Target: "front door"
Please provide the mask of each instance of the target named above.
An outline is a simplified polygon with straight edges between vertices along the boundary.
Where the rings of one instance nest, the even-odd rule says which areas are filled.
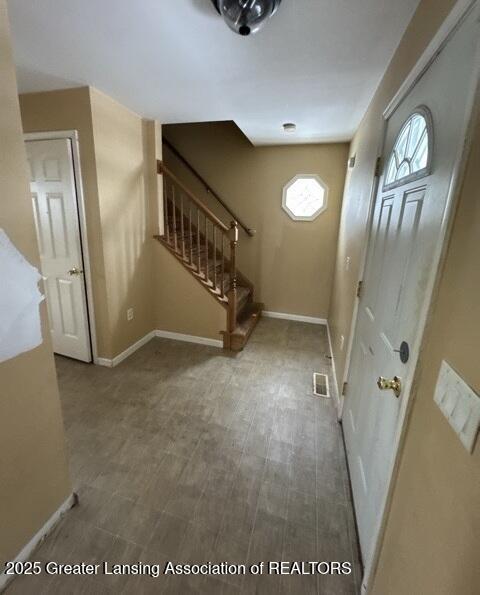
[[[47,140],[27,141],[26,145],[31,178],[31,190],[41,262],[42,275],[46,278],[44,283],[54,352],[87,362],[91,361],[91,352],[86,293],[84,278],[77,199],[74,175],[71,140],[66,138]]]
[[[362,554],[368,569],[382,514],[394,452],[395,438],[399,429],[399,413],[405,394],[401,387],[416,363],[410,352],[419,339],[421,311],[430,298],[432,277],[436,271],[439,241],[455,164],[464,139],[464,123],[468,110],[467,99],[472,83],[477,42],[480,36],[478,20],[470,14],[389,119],[387,123],[383,168],[375,201],[362,295],[360,299],[343,420],[343,424]]]

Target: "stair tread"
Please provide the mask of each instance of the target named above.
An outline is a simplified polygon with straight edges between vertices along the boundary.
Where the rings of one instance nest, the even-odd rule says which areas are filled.
[[[180,262],[223,306],[227,307],[229,300],[229,292],[231,288],[231,279],[228,259],[222,260],[218,244],[215,259],[213,247],[210,242],[205,247],[204,235],[200,233],[200,245],[197,244],[197,232],[192,229],[192,238],[188,230],[184,229],[183,235],[177,220],[176,235],[173,230],[173,223],[170,227],[170,234],[168,240],[166,236],[155,236]],[[236,291],[236,326],[233,333],[224,332],[224,345],[235,351],[241,351],[246,344],[261,315],[263,304],[253,303],[253,296],[254,289],[251,283],[238,272]],[[223,295],[220,281],[223,277]]]
[[[208,283],[205,278],[205,251],[201,249],[200,257],[201,261],[200,268],[200,273],[196,267],[198,256],[194,254],[193,263],[193,268],[190,263],[189,252],[185,249],[185,258],[183,258],[183,252],[178,242],[176,251],[173,244],[168,242],[164,236],[155,236],[158,240],[166,246],[201,282],[209,288],[212,293],[219,299],[223,301],[227,300],[226,295],[230,289],[230,284],[231,280],[229,271],[224,270],[224,278],[223,290],[226,298],[221,298],[221,288],[220,284],[221,266],[221,261],[216,263],[217,274],[216,285],[214,289],[214,258],[208,259],[209,266],[208,269]],[[237,308],[238,312],[242,311],[244,306],[248,301],[248,297],[254,291],[250,286],[242,285],[240,281],[237,285]]]

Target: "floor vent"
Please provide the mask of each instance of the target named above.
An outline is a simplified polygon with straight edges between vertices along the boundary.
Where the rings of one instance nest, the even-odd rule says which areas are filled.
[[[320,373],[313,373],[313,395],[325,398],[330,398],[329,386],[328,377],[326,374]]]

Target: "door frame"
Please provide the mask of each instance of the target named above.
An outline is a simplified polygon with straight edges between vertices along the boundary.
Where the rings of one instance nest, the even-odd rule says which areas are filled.
[[[64,130],[60,131],[53,131],[24,133],[24,142],[33,141],[50,140],[69,139],[72,151],[72,159],[78,218],[80,234],[80,242],[86,292],[88,323],[89,334],[91,349],[92,362],[97,364],[98,358],[97,341],[95,319],[93,285],[92,281],[91,266],[87,229],[87,222],[83,187],[82,178],[78,134],[78,130]]]
[[[473,137],[473,122],[480,113],[480,41],[476,49],[477,55],[470,89],[468,89],[464,122],[462,130],[464,141],[459,148],[455,160],[439,237],[435,250],[433,272],[425,292],[425,300],[419,317],[419,331],[411,352],[413,364],[410,373],[404,382],[404,395],[399,413],[398,425],[394,441],[393,456],[387,478],[387,487],[375,533],[373,552],[369,566],[365,570],[361,588],[363,592],[369,592],[375,578],[396,482],[398,469],[404,445],[407,422],[411,411],[412,395],[416,388],[419,371],[419,358],[424,342],[425,332],[429,325],[438,290],[441,273],[446,257],[447,248],[467,160]],[[458,0],[445,20],[413,68],[407,76],[383,112],[382,128],[378,150],[379,159],[383,154],[388,122],[390,117],[432,64],[437,56],[448,43],[470,11],[478,10],[480,0]],[[374,174],[371,188],[368,219],[368,234],[364,245],[358,282],[363,280],[366,267],[366,258],[372,233],[372,218],[380,177]],[[356,298],[354,307],[346,358],[346,365],[342,382],[348,382],[360,300]],[[343,416],[344,397],[342,396],[339,408],[339,419]]]

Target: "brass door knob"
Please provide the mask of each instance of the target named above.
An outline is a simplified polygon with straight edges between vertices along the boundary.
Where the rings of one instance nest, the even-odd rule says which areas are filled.
[[[78,269],[77,267],[74,267],[68,271],[68,273],[70,276],[79,275],[83,273],[83,270]]]
[[[377,381],[377,385],[380,390],[392,390],[397,398],[400,396],[402,387],[401,379],[396,376],[390,380],[380,376]]]

